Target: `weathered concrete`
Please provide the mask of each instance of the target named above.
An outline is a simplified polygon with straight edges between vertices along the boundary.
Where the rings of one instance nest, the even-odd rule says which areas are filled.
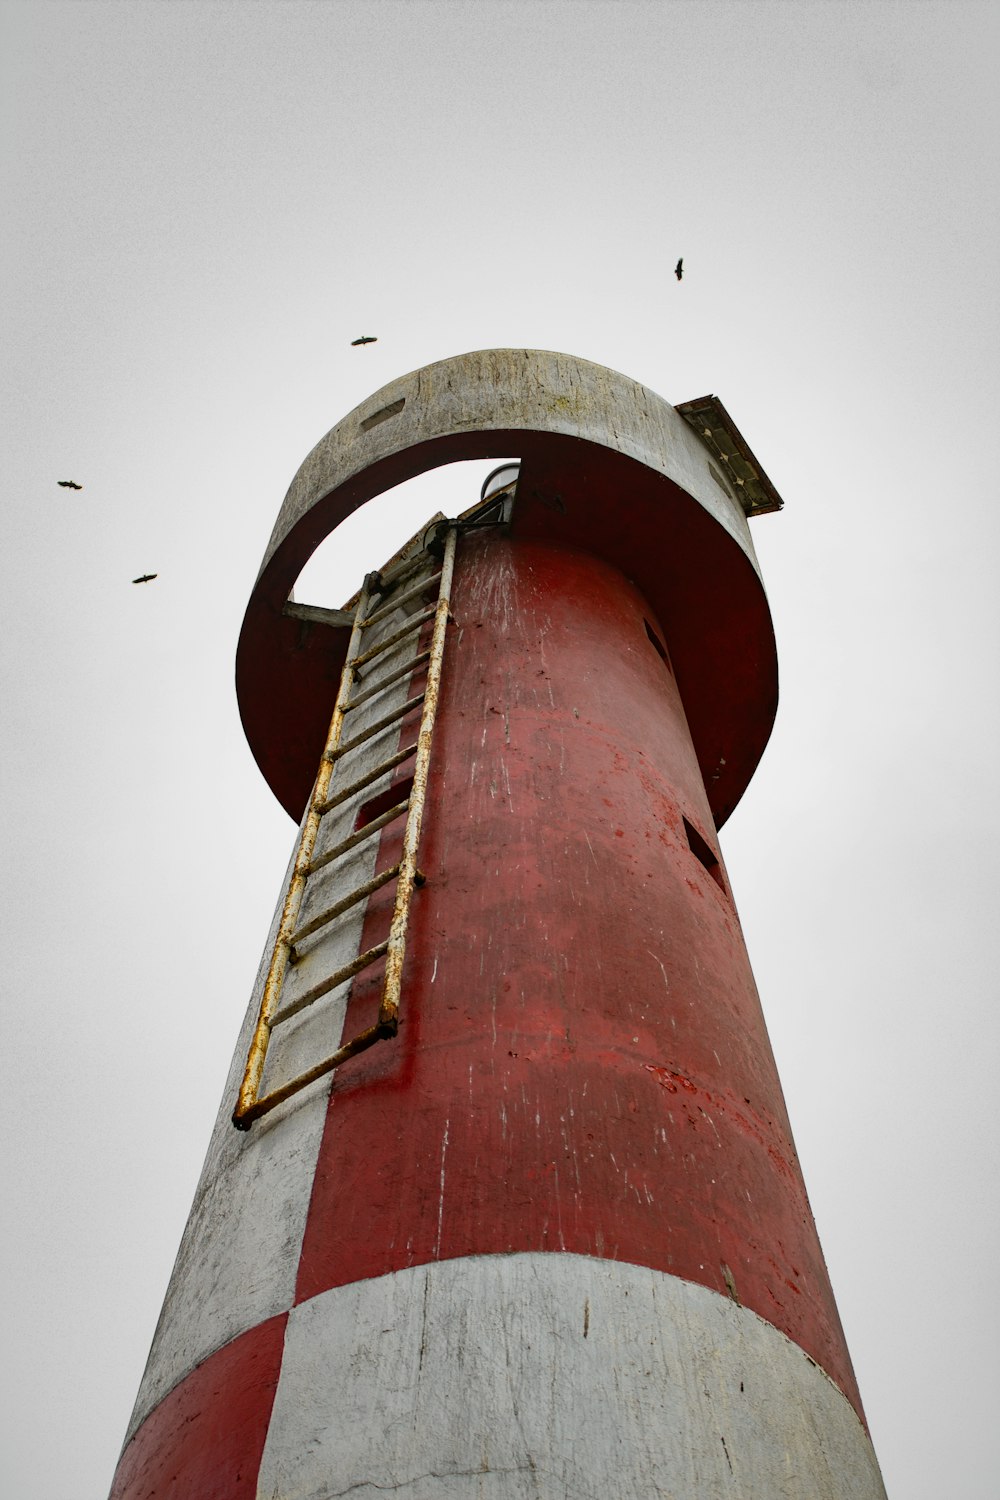
[[[712,478],[710,453],[667,401],[629,377],[595,363],[557,352],[525,349],[497,349],[471,352],[421,368],[389,383],[336,425],[310,452],[289,488],[265,552],[260,579],[303,520],[327,497],[340,493],[336,509],[348,513],[386,487],[384,467],[391,470],[391,485],[445,463],[468,458],[506,456],[495,435],[517,439],[531,454],[538,440],[560,435],[616,453],[677,484],[730,533],[760,575],[744,509]],[[392,414],[371,426],[373,415]]]
[[[777,668],[770,617],[743,507],[714,478],[710,452],[667,401],[624,375],[564,354],[524,349],[479,351],[428,366],[390,383],[334,427],[303,463],[283,503],[244,621],[237,660],[237,688],[246,734],[263,773],[285,807],[298,819],[310,784],[331,699],[331,662],[346,649],[346,633],[317,624],[308,632],[281,613],[303,564],[337,524],[366,501],[419,472],[460,459],[520,456],[522,468],[512,532],[590,551],[621,569],[641,589],[666,632],[716,826],[721,826],[746,787],[770,733],[777,702]]]
[[[634,1500],[778,1500],[885,1500],[869,1439],[849,1402],[802,1350],[757,1316],[714,1292],[645,1268],[570,1255],[520,1254],[452,1260],[334,1289],[292,1310],[287,1327],[284,1359],[258,1482],[259,1500],[330,1500],[349,1494],[361,1500],[390,1493],[412,1500]]]
[[[208,1355],[250,1327],[291,1307],[318,1151],[323,1133],[331,1078],[322,1078],[256,1123],[248,1134],[235,1131],[231,1120],[294,858],[293,853],[240,1035],[191,1212],[180,1247],[128,1431],[129,1438],[158,1401]],[[266,1065],[262,1093],[293,1077],[340,1045],[349,981],[274,1031]],[[303,961],[289,971],[282,996],[285,1003],[356,956],[369,902],[363,902],[307,942]],[[374,870],[381,842],[375,837],[309,880],[302,921],[367,880]],[[316,847],[317,857],[352,830],[361,804],[389,786],[389,772],[330,812],[322,821]],[[393,753],[401,733],[399,722],[358,747],[350,756],[350,778],[359,777]],[[410,685],[405,677],[350,715],[350,734],[356,734],[406,701]],[[387,651],[380,666],[385,675],[415,653],[412,641]],[[393,614],[373,634],[373,641],[390,635],[400,622]],[[391,888],[373,898],[375,905],[391,899]]]

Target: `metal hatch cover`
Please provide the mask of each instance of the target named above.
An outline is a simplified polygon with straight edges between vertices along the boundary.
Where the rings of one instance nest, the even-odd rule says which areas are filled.
[[[739,501],[748,517],[779,511],[785,505],[720,399],[711,395],[678,404],[674,407],[719,462],[732,488],[731,492]]]

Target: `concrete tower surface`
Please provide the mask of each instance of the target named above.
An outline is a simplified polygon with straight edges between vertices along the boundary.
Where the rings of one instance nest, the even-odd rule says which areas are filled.
[[[302,827],[114,1481],[113,1500],[329,1500],[391,1494],[411,1500],[722,1500],[875,1500],[884,1494],[798,1164],[717,834],[748,784],[771,730],[778,693],[773,631],[746,518],[781,503],[718,400],[673,406],[624,376],[563,354],[501,349],[445,360],[391,383],[337,425],[306,459],[283,504],[243,624],[236,674],[244,727],[265,779]],[[458,459],[520,457],[518,478],[453,523],[438,517],[341,612],[290,601],[291,586],[314,549],[352,510],[406,478]]]

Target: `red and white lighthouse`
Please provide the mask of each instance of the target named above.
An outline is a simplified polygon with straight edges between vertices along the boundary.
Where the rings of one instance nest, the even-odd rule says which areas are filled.
[[[744,792],[769,735],[778,696],[773,634],[746,517],[781,504],[721,403],[711,397],[675,408],[631,380],[582,360],[531,350],[497,350],[446,360],[391,383],[336,426],[305,461],[282,507],[244,622],[236,671],[243,721],[260,768],[301,830],[115,1479],[112,1500],[324,1500],[392,1494],[411,1500],[646,1500],[652,1496],[875,1500],[884,1495],[799,1167],[716,832]],[[457,522],[439,518],[365,585],[346,612],[288,602],[292,583],[315,548],[351,510],[405,478],[454,460],[517,455],[521,465]]]

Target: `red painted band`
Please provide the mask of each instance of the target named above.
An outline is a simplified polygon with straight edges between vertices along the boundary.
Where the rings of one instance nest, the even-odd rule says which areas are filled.
[[[280,1370],[287,1314],[281,1314],[247,1331],[204,1360],[169,1393],[139,1428],[120,1458],[109,1500],[253,1500],[257,1493],[257,1479]]]
[[[434,1259],[514,1251],[568,1251],[647,1265],[732,1295],[797,1341],[838,1383],[860,1412],[860,1402],[802,1181],[742,935],[721,867],[705,868],[718,844],[678,691],[653,618],[623,576],[596,559],[492,533],[467,541],[459,564],[420,862],[429,879],[416,895],[410,930],[399,1036],[345,1065],[335,1076],[304,1241],[296,1297]],[[356,980],[345,1035],[372,1023],[375,979]],[[365,948],[385,935],[388,895],[372,901],[362,942]],[[383,837],[382,861],[397,858],[391,838]]]

